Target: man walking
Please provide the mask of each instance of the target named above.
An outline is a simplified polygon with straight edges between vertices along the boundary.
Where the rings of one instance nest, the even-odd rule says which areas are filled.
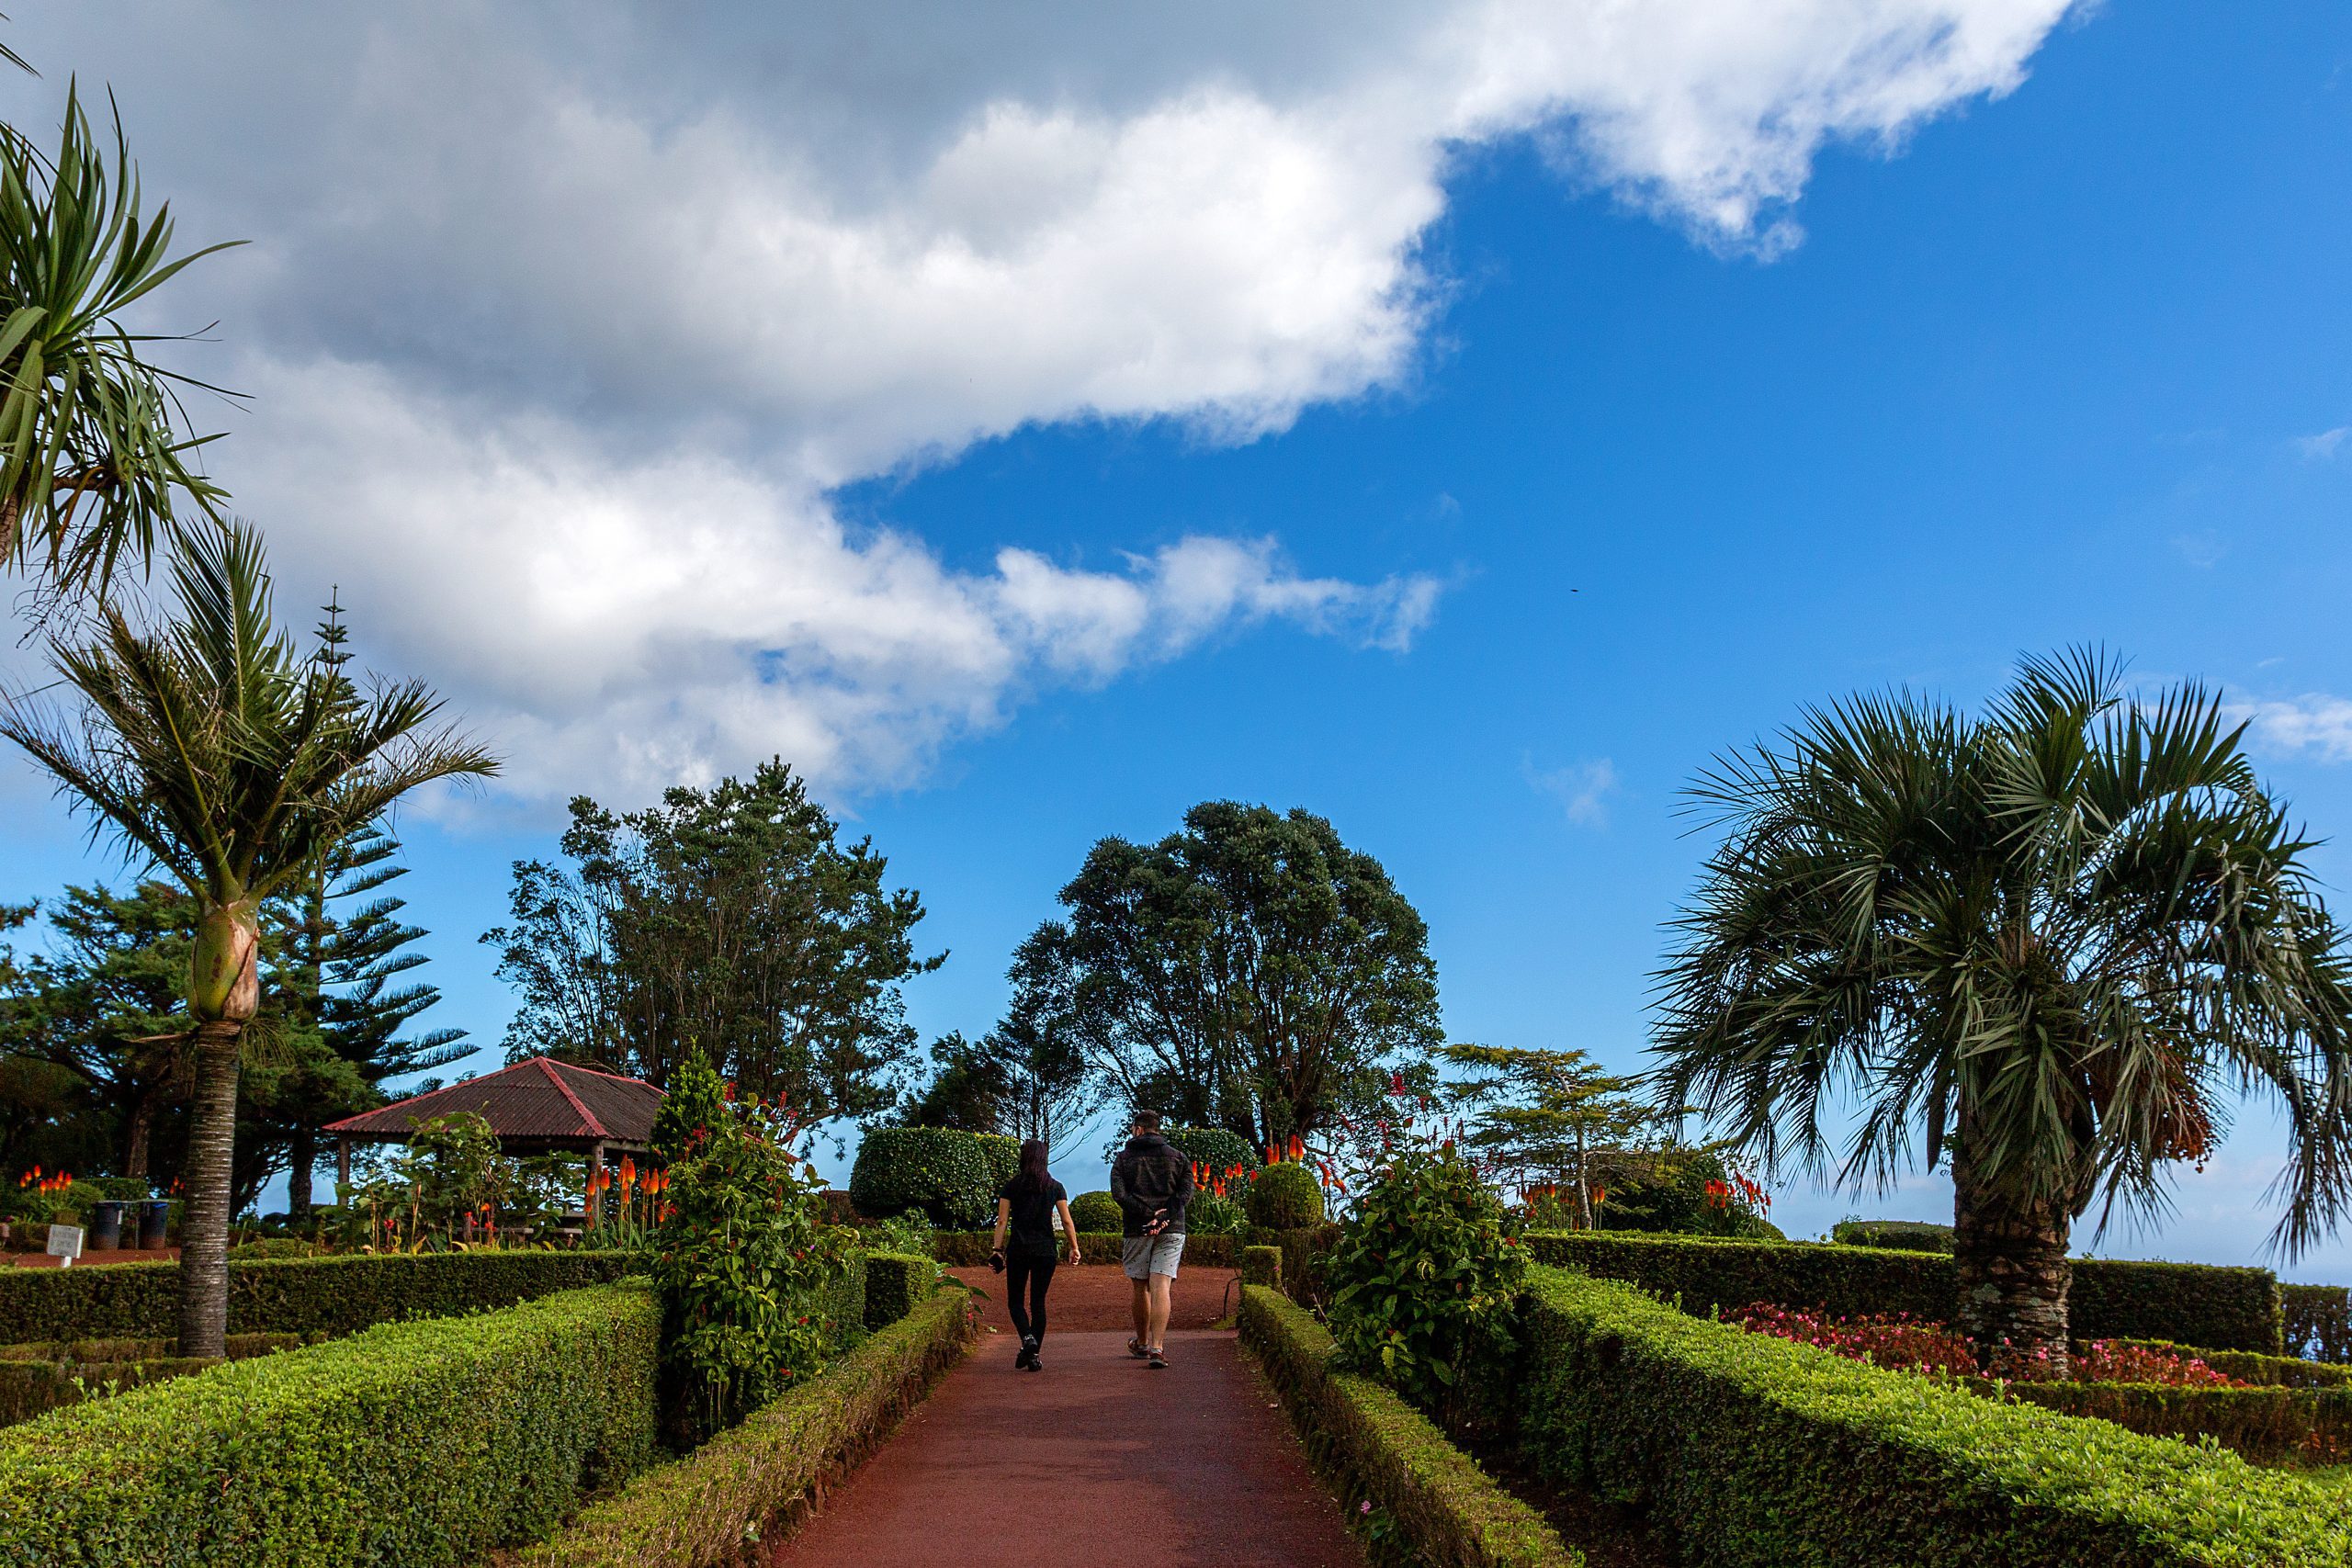
[[[1194,1186],[1190,1163],[1159,1132],[1160,1119],[1156,1113],[1137,1112],[1132,1121],[1131,1138],[1113,1163],[1109,1191],[1123,1212],[1123,1265],[1133,1288],[1133,1318],[1136,1333],[1127,1346],[1132,1356],[1146,1359],[1152,1369],[1165,1369],[1164,1336],[1170,1315],[1170,1292],[1185,1240],[1186,1209]]]

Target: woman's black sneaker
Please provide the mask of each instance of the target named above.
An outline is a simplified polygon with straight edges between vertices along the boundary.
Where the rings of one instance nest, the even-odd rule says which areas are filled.
[[[1033,1338],[1023,1337],[1015,1363],[1015,1370],[1033,1370],[1036,1364],[1037,1344]]]

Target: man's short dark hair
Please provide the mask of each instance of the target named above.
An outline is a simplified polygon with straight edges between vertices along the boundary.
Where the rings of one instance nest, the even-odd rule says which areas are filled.
[[[1131,1123],[1134,1128],[1141,1132],[1155,1133],[1160,1131],[1162,1117],[1157,1112],[1139,1111],[1133,1115]]]

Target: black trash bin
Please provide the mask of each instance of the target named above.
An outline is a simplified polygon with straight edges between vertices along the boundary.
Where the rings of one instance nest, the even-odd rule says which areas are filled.
[[[161,1250],[167,1245],[167,1227],[170,1204],[169,1200],[153,1200],[139,1203],[138,1245],[141,1250]]]
[[[117,1250],[120,1246],[122,1212],[127,1205],[120,1201],[100,1201],[94,1204],[85,1246],[88,1251],[96,1252]]]

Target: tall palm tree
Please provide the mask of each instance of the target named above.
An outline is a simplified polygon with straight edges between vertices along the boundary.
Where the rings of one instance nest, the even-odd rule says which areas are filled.
[[[2352,1192],[2352,976],[2343,935],[2317,897],[2303,840],[2260,785],[2216,696],[2191,683],[2133,701],[2103,655],[2028,660],[1980,720],[1904,692],[1815,709],[1779,744],[1722,758],[1691,793],[1724,836],[1679,926],[1683,941],[1662,973],[1659,1095],[1711,1114],[1769,1165],[1790,1159],[1851,1187],[1884,1183],[1922,1150],[1930,1168],[1949,1156],[1954,1185],[1959,1325],[1986,1358],[2065,1352],[2070,1230],[2093,1203],[2160,1213],[2172,1163],[2203,1158],[2223,1131],[2228,1094],[2267,1090],[2285,1109],[2291,1149],[2274,1244],[2291,1255],[2335,1224]],[[1861,1114],[1840,1156],[1828,1125],[1850,1094]]]
[[[0,564],[38,573],[51,594],[105,589],[125,554],[144,564],[183,501],[215,524],[225,492],[190,466],[197,448],[211,438],[184,434],[179,388],[219,390],[148,364],[143,350],[160,335],[130,332],[122,313],[220,244],[174,257],[169,204],[143,217],[140,186],[117,116],[111,153],[96,137],[75,94],[70,91],[56,154],[50,158],[13,128],[0,126]]]
[[[303,654],[272,624],[269,582],[258,537],[245,525],[199,530],[182,541],[172,570],[177,614],[152,631],[134,627],[116,606],[102,607],[94,641],[51,643],[52,667],[81,701],[71,714],[17,694],[0,699],[0,735],[23,747],[96,823],[188,887],[198,908],[188,985],[195,1069],[184,1232],[181,1354],[220,1355],[226,1312],[226,1247],[241,1034],[257,1009],[259,916],[264,901],[295,885],[334,844],[375,821],[406,793],[436,778],[494,773],[497,763],[484,750],[434,721],[441,703],[420,682],[378,682],[363,694],[333,661]]]

